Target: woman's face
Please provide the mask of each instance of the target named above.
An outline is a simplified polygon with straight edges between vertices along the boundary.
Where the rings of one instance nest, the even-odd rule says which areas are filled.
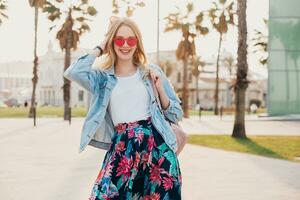
[[[132,58],[137,47],[137,42],[134,46],[130,46],[127,44],[128,40],[122,45],[124,46],[118,46],[116,41],[113,43],[114,49],[116,53],[117,57],[117,59],[124,60],[132,60]],[[128,38],[136,37],[133,31],[128,26],[124,25],[122,25],[118,30],[116,34],[115,38],[119,37]],[[132,43],[134,44],[131,39],[131,41],[128,43]]]

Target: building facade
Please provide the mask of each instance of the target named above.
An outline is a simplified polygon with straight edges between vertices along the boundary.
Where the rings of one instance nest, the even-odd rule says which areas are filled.
[[[63,106],[63,89],[62,91],[63,81],[64,57],[64,53],[53,51],[53,47],[51,43],[48,44],[48,50],[45,55],[39,56],[38,77],[38,82],[36,90],[36,101],[38,106]],[[0,101],[3,102],[9,99],[16,99],[22,106],[26,100],[29,104],[30,103],[32,92],[32,74],[33,62],[12,62],[8,63],[0,63]],[[89,102],[89,93],[75,83],[71,83],[71,106],[87,106]],[[88,50],[85,49],[80,49],[72,53],[71,62],[72,62]]]
[[[190,69],[188,73],[189,97],[189,105],[190,109],[198,109],[200,105],[203,109],[213,110],[214,106],[214,99],[216,80],[216,58],[213,57],[205,61],[206,65],[201,68],[201,72],[198,78],[198,92],[200,103],[198,106],[197,101],[197,78],[192,73]],[[183,62],[176,60],[175,51],[160,51],[160,59],[161,67],[165,72],[170,80],[177,94],[181,97],[183,82]],[[246,106],[250,106],[250,102],[260,102],[261,107],[266,107],[267,85],[267,77],[260,74],[254,71],[249,68],[248,79],[250,82],[246,92]],[[223,62],[220,62],[219,77],[219,96],[218,103],[219,107],[234,107],[234,93],[231,87],[235,77],[235,67],[233,67],[232,72],[227,68]],[[147,54],[150,62],[156,62],[156,52]],[[164,63],[168,62],[172,69],[173,70],[168,70]],[[224,52],[222,52],[223,57],[229,56]]]
[[[288,0],[284,1],[278,0],[270,0],[269,23],[269,38],[268,51],[269,55],[268,64],[268,72],[269,76],[268,85],[268,105],[267,107],[269,115],[296,114],[300,114],[300,39],[300,14],[299,10],[300,4],[300,0]]]

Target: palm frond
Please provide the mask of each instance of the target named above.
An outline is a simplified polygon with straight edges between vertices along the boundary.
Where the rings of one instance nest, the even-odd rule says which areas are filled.
[[[3,22],[4,17],[5,18],[8,19],[8,15],[5,14],[5,10],[6,11],[8,7],[7,5],[7,1],[5,0],[0,0],[0,26]]]

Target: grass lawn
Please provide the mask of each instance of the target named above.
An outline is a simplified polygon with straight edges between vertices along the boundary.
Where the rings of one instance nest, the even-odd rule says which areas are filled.
[[[0,118],[22,118],[27,117],[27,116],[29,112],[29,107],[25,108],[26,107],[21,107],[17,108],[0,108]],[[61,107],[38,107],[36,111],[37,113],[37,117],[62,117],[63,115],[63,108]],[[86,108],[82,107],[75,107],[77,108],[72,108],[72,117],[85,117],[87,110]]]
[[[203,111],[202,110],[201,115],[214,115],[214,112],[212,111]],[[198,110],[194,110],[190,109],[189,112],[190,115],[199,115],[199,111]]]
[[[259,155],[268,157],[284,159],[293,161],[300,162],[300,160],[296,160],[295,157],[300,157],[300,136],[250,136],[246,139],[239,139],[233,138],[228,135],[189,135],[188,143],[193,144],[209,147],[232,151],[242,152],[247,153]]]

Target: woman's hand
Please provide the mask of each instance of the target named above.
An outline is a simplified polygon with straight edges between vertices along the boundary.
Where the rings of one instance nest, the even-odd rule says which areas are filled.
[[[90,53],[94,55],[97,57],[101,56],[102,55],[107,53],[107,43],[108,39],[106,34],[104,41],[103,39],[103,42],[98,46],[100,46],[102,50],[102,54],[100,56],[100,52],[101,53],[99,49],[93,49],[93,52]]]
[[[161,75],[160,77],[154,70],[150,69],[150,74],[151,78],[154,82],[154,84],[160,94],[161,91],[163,91],[163,87]]]
[[[170,99],[169,98],[165,92],[163,85],[163,78],[156,73],[156,72],[151,69],[150,70],[150,75],[152,80],[154,80],[154,84],[157,89],[161,105],[162,109],[165,110],[169,107],[170,103]]]

